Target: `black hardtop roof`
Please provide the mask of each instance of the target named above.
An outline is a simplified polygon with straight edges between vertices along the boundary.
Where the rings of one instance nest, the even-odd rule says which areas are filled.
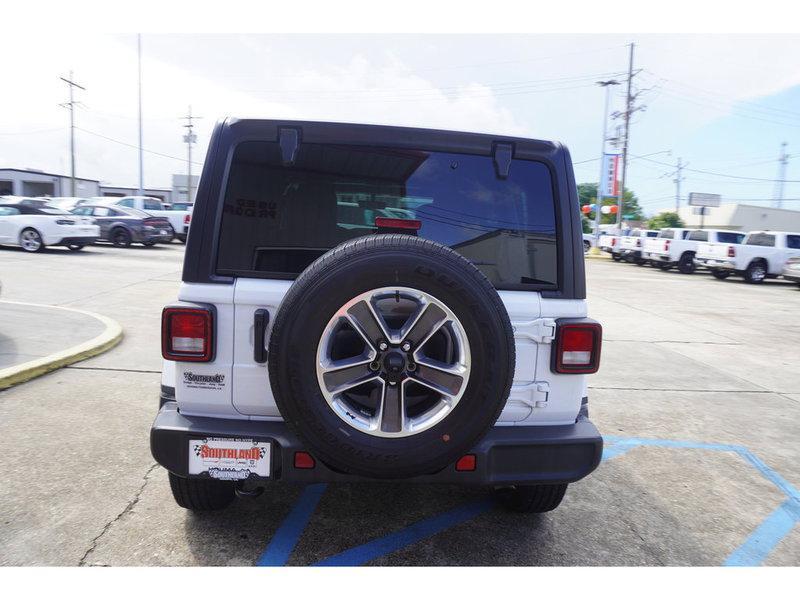
[[[218,126],[231,132],[238,138],[251,139],[268,139],[277,141],[279,130],[284,128],[300,130],[300,142],[319,143],[341,143],[385,145],[443,151],[448,149],[485,154],[492,153],[494,144],[503,143],[514,145],[515,157],[524,158],[529,152],[538,155],[555,153],[565,148],[558,142],[496,134],[389,125],[319,121],[275,119],[260,119],[228,117],[218,122]]]

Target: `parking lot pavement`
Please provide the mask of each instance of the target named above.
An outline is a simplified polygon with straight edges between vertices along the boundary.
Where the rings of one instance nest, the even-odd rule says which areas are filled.
[[[64,349],[92,339],[104,331],[105,327],[104,323],[83,312],[76,312],[32,304],[7,302],[0,300],[0,363],[0,370],[51,355]]]
[[[590,314],[605,325],[602,370],[590,380],[590,414],[607,439],[604,461],[593,475],[570,487],[561,508],[541,516],[510,514],[493,505],[484,491],[444,486],[381,484],[295,486],[274,484],[257,500],[239,501],[226,513],[192,515],[173,504],[165,472],[149,456],[148,431],[157,407],[160,308],[177,294],[182,246],[148,249],[90,248],[84,256],[52,252],[37,257],[4,251],[3,294],[8,299],[81,306],[117,319],[126,330],[125,341],[108,353],[0,393],[0,453],[6,461],[0,495],[0,564],[132,565],[372,564],[411,565],[683,565],[800,564],[800,446],[797,442],[800,408],[797,304],[800,294],[796,286],[770,281],[760,287],[715,279],[703,273],[687,276],[603,260],[587,261]],[[36,279],[49,270],[55,274],[48,285]]]

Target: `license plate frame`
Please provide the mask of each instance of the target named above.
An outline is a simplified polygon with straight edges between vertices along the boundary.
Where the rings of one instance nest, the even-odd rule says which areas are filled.
[[[272,442],[246,438],[197,437],[189,439],[188,450],[188,473],[192,476],[200,476],[205,475],[214,479],[238,481],[252,478],[267,479],[271,477]]]

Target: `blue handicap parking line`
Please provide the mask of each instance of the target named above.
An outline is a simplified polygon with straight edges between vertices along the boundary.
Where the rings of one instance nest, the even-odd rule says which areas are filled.
[[[269,545],[256,563],[257,566],[281,566],[285,565],[315,510],[328,484],[314,484],[306,487],[292,509],[271,540]]]
[[[687,449],[700,449],[735,453],[744,459],[787,496],[786,501],[766,518],[744,543],[730,554],[724,566],[759,566],[800,521],[800,492],[774,470],[743,446],[667,439],[605,436],[602,460],[606,461],[620,456],[633,449],[641,446]],[[483,500],[463,505],[319,561],[316,566],[354,566],[361,565],[425,539],[491,510],[495,505],[492,501]],[[260,566],[281,566],[286,564],[326,489],[326,484],[314,484],[306,488],[256,564]]]
[[[360,566],[374,559],[398,550],[464,522],[490,510],[494,505],[492,501],[484,500],[467,504],[433,517],[422,520],[403,529],[359,546],[350,549],[318,562],[314,566]]]

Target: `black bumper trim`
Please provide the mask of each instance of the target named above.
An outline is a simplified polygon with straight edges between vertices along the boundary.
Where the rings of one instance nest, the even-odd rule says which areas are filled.
[[[52,245],[59,246],[64,246],[70,244],[78,244],[91,245],[100,239],[98,236],[73,236],[62,238],[58,243]]]
[[[494,426],[470,453],[476,454],[476,471],[458,472],[452,464],[437,473],[410,478],[404,481],[426,483],[458,483],[474,485],[502,485],[548,483],[570,483],[583,478],[597,468],[602,455],[603,443],[601,435],[592,422],[580,414],[575,424],[556,426]],[[151,429],[151,451],[156,461],[169,471],[180,476],[188,476],[189,439],[209,437],[239,437],[273,442],[272,479],[302,482],[370,481],[368,479],[332,470],[318,460],[314,469],[302,470],[293,468],[294,451],[305,450],[303,443],[291,433],[283,421],[255,421],[186,416],[178,412],[176,401],[167,401],[162,406]]]

